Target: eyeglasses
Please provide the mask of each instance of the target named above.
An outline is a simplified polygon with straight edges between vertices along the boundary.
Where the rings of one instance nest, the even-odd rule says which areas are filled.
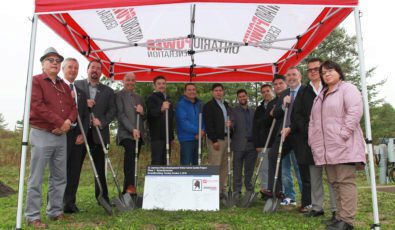
[[[316,68],[307,69],[307,72],[311,73],[314,72],[318,72],[319,71],[319,67],[314,67]]]
[[[328,73],[331,73],[335,70],[333,69],[327,69],[326,71],[322,71],[321,74],[323,76],[324,76]]]
[[[62,61],[62,59],[58,58],[54,59],[56,58],[46,58],[48,59],[44,59],[50,62],[51,63],[57,62],[55,63],[60,64]]]

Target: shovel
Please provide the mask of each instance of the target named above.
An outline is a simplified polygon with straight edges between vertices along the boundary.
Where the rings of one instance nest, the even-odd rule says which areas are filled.
[[[138,177],[138,168],[139,150],[139,139],[140,138],[136,139],[135,152],[135,171],[134,175],[135,179],[135,185],[136,191],[137,193]],[[142,207],[143,197],[136,194],[134,195],[133,196],[133,201],[136,208],[140,208]],[[138,112],[137,115],[136,129],[139,130],[139,127],[140,115]]]
[[[105,145],[100,131],[98,127],[99,126],[95,126],[96,132],[97,130],[98,135],[105,157],[105,161],[107,161],[115,184],[118,191],[118,197],[114,197],[111,201],[111,203],[115,205],[116,209],[120,212],[124,212],[129,210],[134,209],[134,204],[129,194],[128,193],[122,194],[115,172],[113,168],[110,160],[108,156],[108,149]],[[95,117],[92,111],[91,114],[92,118],[96,118]]]
[[[230,129],[231,128],[227,127],[227,136],[228,140],[227,147],[227,157],[228,165],[227,163],[228,177],[228,191],[227,195],[223,198],[223,202],[226,207],[231,207],[235,205],[235,202],[233,198],[232,186],[231,179],[232,179],[231,172],[231,159],[230,140]],[[229,117],[228,115],[227,121],[229,121]]]
[[[283,134],[281,134],[280,144],[279,147],[277,160],[276,165],[275,175],[272,193],[273,197],[268,199],[265,204],[263,211],[263,212],[267,213],[271,213],[276,211],[277,210],[279,206],[281,201],[276,197],[276,186],[278,178],[280,164],[281,162],[282,149],[283,145],[285,139]],[[286,121],[286,118],[288,114],[288,108],[289,104],[286,104],[284,115],[284,116],[282,127],[282,131],[285,127]]]
[[[166,142],[166,165],[169,166],[170,164],[170,154],[169,137],[169,122],[168,117],[169,119],[168,109],[166,109],[165,114],[165,120]]]
[[[202,147],[202,132],[201,134],[202,130],[202,114],[200,111],[199,116],[199,122],[198,126],[199,124],[198,130],[199,134],[198,132],[198,164],[200,167],[201,163],[201,159],[202,151],[201,145]]]
[[[273,119],[272,125],[271,125],[268,136],[266,140],[265,145],[262,152],[260,153],[262,154],[260,158],[258,166],[253,179],[251,180],[254,181],[253,186],[253,188],[254,190],[257,182],[258,175],[262,166],[263,158],[264,154],[267,154],[267,148],[276,122],[276,119]],[[244,208],[248,208],[254,200],[255,198],[258,194],[257,192],[249,191],[247,191],[245,195],[240,204],[240,206]]]
[[[104,209],[108,215],[112,215],[113,213],[111,205],[108,202],[103,196],[103,190],[102,185],[99,178],[90,150],[85,132],[79,115],[77,117],[78,124],[80,128],[82,136],[83,136],[85,147],[88,154],[91,165],[94,175],[94,176],[99,188],[99,193],[97,199],[97,200],[99,203]]]

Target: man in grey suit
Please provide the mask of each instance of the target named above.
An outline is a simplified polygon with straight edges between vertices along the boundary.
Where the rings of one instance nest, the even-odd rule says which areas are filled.
[[[253,174],[257,154],[253,140],[253,121],[255,110],[248,106],[248,95],[245,89],[241,89],[237,91],[237,97],[239,105],[234,108],[233,113],[233,134],[232,138],[231,147],[234,153],[233,162],[233,167],[234,173],[233,178],[234,192],[234,196],[237,200],[240,196],[242,187],[242,171],[244,165],[244,183],[247,191],[253,191],[253,186],[251,182],[251,178]]]
[[[110,136],[109,125],[115,116],[116,114],[115,98],[114,91],[110,87],[100,83],[100,79],[102,72],[102,63],[98,60],[93,60],[89,63],[87,71],[88,79],[75,81],[75,85],[86,94],[89,99],[87,99],[87,105],[90,111],[94,114],[95,118],[91,117],[91,124],[88,130],[87,139],[98,174],[100,182],[102,183],[103,193],[103,197],[109,202],[105,173],[105,161],[104,154],[97,131],[96,131],[94,126],[98,126],[106,146],[110,141]],[[97,199],[99,193],[99,187],[95,180],[95,194]]]
[[[135,157],[137,153],[135,152],[136,140],[139,139],[139,149],[141,146],[144,129],[143,120],[144,113],[143,102],[140,96],[134,92],[136,81],[135,73],[129,72],[124,76],[123,81],[124,88],[116,95],[117,116],[119,123],[117,135],[117,144],[121,145],[125,148],[124,159],[124,193],[126,192],[130,194],[136,194],[135,183]],[[140,114],[139,121],[139,127],[137,127],[137,115]]]

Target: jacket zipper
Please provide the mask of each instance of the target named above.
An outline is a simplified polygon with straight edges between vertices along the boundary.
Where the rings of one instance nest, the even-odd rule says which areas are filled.
[[[321,105],[321,124],[322,132],[323,140],[324,152],[324,156],[325,162],[327,165],[328,161],[327,163],[326,153],[325,138],[324,132],[323,121],[322,110],[323,112],[323,104],[325,99],[323,97]]]

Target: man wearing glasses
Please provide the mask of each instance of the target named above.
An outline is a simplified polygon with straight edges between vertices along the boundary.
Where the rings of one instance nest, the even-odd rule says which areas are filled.
[[[62,220],[65,218],[63,212],[63,197],[66,185],[66,179],[67,145],[66,134],[69,130],[72,123],[76,120],[77,112],[75,102],[71,95],[71,91],[69,87],[58,75],[60,69],[60,65],[64,58],[53,48],[49,47],[40,59],[42,66],[43,73],[33,77],[31,100],[30,121],[31,129],[30,133],[31,151],[31,162],[27,190],[27,197],[25,214],[28,224],[34,228],[45,228],[48,226],[41,222],[40,213],[40,207],[42,203],[42,197],[41,190],[44,172],[48,162],[49,165],[48,199],[46,213],[49,219],[54,220]]]
[[[304,160],[305,158],[305,163],[309,165],[311,182],[311,193],[312,209],[304,215],[307,217],[316,217],[324,215],[323,203],[324,199],[324,195],[322,179],[322,175],[323,167],[319,167],[315,166],[311,150],[308,144],[308,126],[312,107],[314,99],[322,90],[322,85],[319,71],[321,60],[317,58],[312,58],[307,61],[307,74],[309,81],[309,83],[301,97],[296,99],[294,108],[294,116],[297,123],[297,128],[295,131],[299,138],[298,147],[296,151],[299,155],[303,155]],[[336,203],[332,186],[328,183],[330,199],[330,209],[332,213],[332,218],[328,221],[335,220]]]

